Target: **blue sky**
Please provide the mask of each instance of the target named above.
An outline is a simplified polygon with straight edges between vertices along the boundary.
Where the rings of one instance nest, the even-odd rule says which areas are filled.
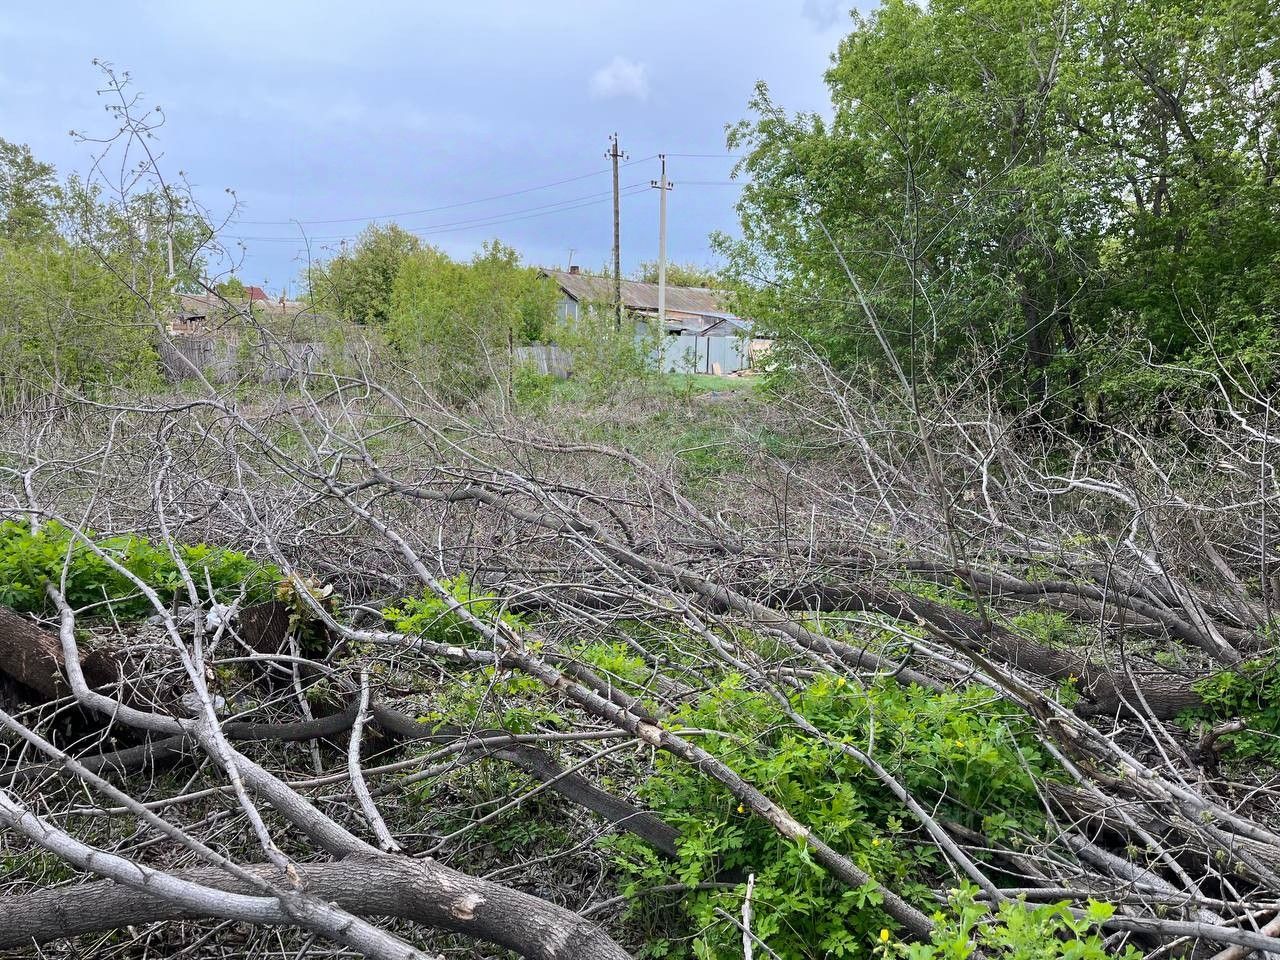
[[[518,248],[531,263],[562,266],[569,258],[589,270],[608,263],[611,240],[607,138],[615,129],[632,162],[624,168],[623,271],[657,255],[657,192],[644,186],[658,175],[657,153],[669,153],[669,257],[683,262],[710,263],[709,232],[735,229],[732,158],[724,156],[724,124],[742,118],[755,81],[766,80],[778,102],[791,110],[824,110],[822,73],[849,20],[845,0],[512,0],[349,2],[92,3],[7,4],[0,13],[0,136],[24,143],[63,172],[86,170],[91,151],[68,136],[68,129],[108,132],[94,56],[130,71],[148,103],[161,106],[168,120],[159,135],[165,169],[185,172],[202,203],[225,214],[232,187],[241,202],[239,220],[224,231],[228,241],[245,237],[241,277],[279,289],[302,273],[308,235],[313,256],[322,256],[374,217],[388,215],[458,257],[495,235]],[[486,200],[558,181],[557,186]]]

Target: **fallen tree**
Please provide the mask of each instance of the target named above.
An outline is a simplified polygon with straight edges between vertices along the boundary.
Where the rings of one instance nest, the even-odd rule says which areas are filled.
[[[253,546],[285,573],[288,599],[243,609],[189,575],[165,597],[137,577],[162,635],[140,659],[158,682],[188,689],[186,700],[124,696],[139,680],[121,660],[76,684],[77,614],[54,589],[63,619],[60,639],[21,614],[2,615],[17,657],[4,666],[34,705],[71,697],[136,743],[75,747],[75,769],[57,755],[11,754],[0,780],[10,792],[102,777],[122,786],[165,769],[204,771],[202,788],[150,800],[166,811],[213,802],[244,825],[269,862],[237,856],[237,866],[278,886],[296,872],[307,890],[358,918],[394,917],[511,946],[527,935],[502,909],[484,926],[452,922],[443,903],[392,897],[379,886],[408,881],[419,862],[343,838],[362,825],[385,851],[416,846],[401,798],[483,761],[522,771],[534,786],[497,804],[513,812],[547,794],[591,814],[598,829],[628,833],[667,858],[687,857],[689,811],[646,809],[631,785],[602,784],[590,769],[629,743],[713,783],[732,807],[809,855],[837,884],[874,892],[879,908],[905,937],[928,939],[947,884],[971,881],[988,902],[1105,899],[1118,908],[1103,929],[1148,947],[1169,947],[1188,937],[1230,948],[1280,948],[1270,933],[1241,928],[1280,888],[1271,863],[1280,847],[1264,790],[1237,804],[1217,758],[1250,723],[1234,716],[1190,737],[1172,719],[1208,708],[1203,684],[1265,651],[1266,595],[1226,588],[1217,564],[1182,563],[1187,547],[1148,523],[1146,548],[1120,513],[1087,535],[1072,531],[1098,483],[1072,480],[1055,493],[1031,470],[986,479],[989,509],[950,515],[900,452],[842,433],[856,458],[809,467],[774,459],[733,483],[786,522],[707,512],[657,463],[611,448],[547,437],[518,422],[479,427],[430,399],[358,378],[254,419],[215,397],[177,409],[110,413],[133,421],[129,476],[113,472],[119,441],[103,447],[97,465],[105,487],[141,489],[126,522],[166,543],[210,541]],[[1030,781],[1048,818],[1042,832],[1001,836],[977,813],[963,822],[936,812],[957,802],[948,784],[928,786],[879,744],[896,722],[871,712],[882,732],[864,745],[834,736],[798,705],[825,676],[861,689],[888,682],[941,699],[975,686],[1031,724],[1054,772]],[[800,816],[719,750],[706,749],[675,720],[725,675],[739,676],[801,739],[849,764],[941,858],[932,900],[906,896],[826,838],[824,821]],[[83,932],[152,919],[219,915],[115,881],[7,899],[5,922],[37,940],[55,934],[49,911]],[[466,718],[447,705],[474,675],[491,691],[522,675],[542,691],[519,687],[545,720],[513,731],[497,703]],[[72,527],[73,491],[59,485],[60,456],[27,451],[43,517]],[[312,851],[275,860],[275,819],[312,825]],[[645,670],[643,681],[583,657],[609,636]],[[249,879],[175,866],[166,876],[248,896]],[[530,910],[608,954],[612,941],[537,902]],[[323,438],[305,458],[271,439],[284,423]],[[805,407],[810,429],[851,402],[833,391]],[[732,897],[745,871],[720,864],[703,883]],[[320,810],[303,794],[349,786],[347,805]],[[447,828],[415,852],[437,854],[477,827]],[[1113,477],[1103,499],[1112,505],[1138,499]],[[352,857],[361,883],[330,897]],[[600,738],[617,742],[582,758],[563,751]],[[82,546],[108,565],[121,562],[82,533]],[[341,925],[310,920],[302,928],[338,939]],[[521,891],[502,886],[491,901],[518,904]],[[809,536],[795,537],[789,516],[808,516]],[[1057,519],[1025,497],[1039,486]],[[1217,557],[1254,555],[1208,540]],[[401,614],[368,616],[400,598]],[[245,749],[279,766],[271,775]],[[1156,662],[1150,643],[1179,662]],[[139,814],[118,801],[113,817]],[[192,514],[193,502],[222,505]],[[1196,538],[1217,535],[1201,521]]]

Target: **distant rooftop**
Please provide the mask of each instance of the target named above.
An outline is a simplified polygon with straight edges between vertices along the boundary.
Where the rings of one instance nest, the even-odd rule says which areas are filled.
[[[682,287],[668,284],[666,290],[666,308],[670,312],[728,317],[725,307],[728,297],[727,293],[702,287]],[[555,281],[571,297],[578,302],[611,303],[614,297],[614,282],[612,277],[569,271],[548,269],[541,271]],[[629,309],[657,312],[658,306],[658,284],[623,279],[621,283],[621,296],[624,306]]]

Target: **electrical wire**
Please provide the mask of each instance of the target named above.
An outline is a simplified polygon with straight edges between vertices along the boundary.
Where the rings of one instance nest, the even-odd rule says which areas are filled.
[[[265,220],[237,220],[237,224],[258,226],[269,225],[318,225],[361,222],[372,222],[437,212],[518,196],[561,185],[611,173],[611,167],[512,191],[423,209],[369,216],[323,219]],[[620,169],[658,158],[657,153],[645,157],[619,163]]]
[[[606,202],[611,196],[611,190],[568,198],[532,207],[452,221],[427,224],[417,227],[402,227],[406,232],[423,237],[505,224],[563,212],[576,210]],[[507,199],[608,174],[612,171],[607,168],[498,194],[426,208],[368,217],[328,218],[281,220],[238,220],[235,224],[247,226],[295,226],[300,229],[306,226],[351,223],[370,223],[461,208],[502,199]],[[357,239],[358,233],[315,236],[293,234],[281,236],[225,235],[225,239],[245,243],[292,243],[310,242],[331,243]],[[680,180],[679,184],[687,186],[745,186],[746,182],[731,180]],[[620,196],[631,197],[643,192],[649,184],[637,182],[620,187]],[[688,158],[725,158],[738,156],[730,154],[666,153],[667,157]],[[656,159],[658,154],[651,155],[619,163],[620,168],[629,167]]]
[[[607,191],[601,194],[591,194],[517,211],[477,218],[427,225],[417,228],[405,228],[405,232],[421,237],[503,224],[592,206],[607,202],[611,199],[612,191]],[[355,239],[357,234],[318,236],[293,235],[289,236],[259,236],[227,235],[226,239],[244,242],[331,242]],[[648,183],[634,183],[620,188],[620,196],[625,197],[633,196],[646,191]]]

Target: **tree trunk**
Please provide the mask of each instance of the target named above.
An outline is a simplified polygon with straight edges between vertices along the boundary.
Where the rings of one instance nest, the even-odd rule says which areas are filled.
[[[360,854],[333,863],[298,864],[303,890],[356,915],[401,918],[497,944],[532,960],[626,960],[630,955],[594,924],[571,911],[510,888],[468,876],[431,860],[418,861],[404,857]],[[148,923],[197,917],[151,893],[106,880],[75,886],[47,889],[0,901],[0,949],[26,947],[58,939]],[[257,892],[216,867],[177,872],[173,875],[230,892]],[[288,888],[291,884],[271,867],[261,865],[250,868]]]

